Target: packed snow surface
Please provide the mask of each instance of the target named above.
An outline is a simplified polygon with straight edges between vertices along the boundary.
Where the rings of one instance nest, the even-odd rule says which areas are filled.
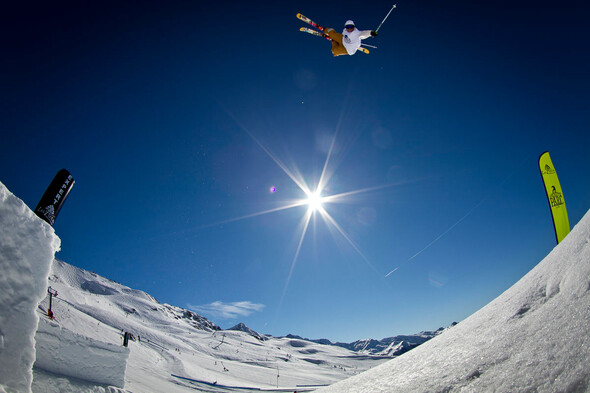
[[[32,366],[35,359],[34,337],[38,322],[37,305],[45,296],[49,269],[55,253],[60,248],[60,241],[54,233],[53,228],[41,220],[19,199],[9,192],[4,185],[0,183],[0,357],[0,392],[25,392],[30,391],[32,376]]]
[[[118,345],[106,343],[81,335],[73,333],[53,321],[41,319],[35,338],[36,344],[36,352],[35,369],[51,373],[88,381],[100,384],[123,388],[125,383],[125,376],[126,364],[129,353],[128,348]]]
[[[316,391],[322,393],[417,392],[590,392],[590,212],[586,214],[566,238],[541,262],[518,282],[489,304],[457,325],[410,352],[356,376]]]

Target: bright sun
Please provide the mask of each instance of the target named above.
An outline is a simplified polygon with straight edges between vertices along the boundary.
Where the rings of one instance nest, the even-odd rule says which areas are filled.
[[[308,194],[306,201],[306,203],[311,211],[314,212],[319,210],[322,209],[322,203],[323,199],[319,191],[315,191]]]
[[[282,303],[288,287],[312,218],[316,218],[315,213],[317,212],[330,231],[340,234],[347,242],[376,273],[377,270],[345,231],[329,213],[324,206],[333,203],[344,200],[351,196],[395,185],[387,184],[379,186],[360,189],[342,193],[322,196],[322,192],[332,177],[334,170],[329,170],[329,165],[334,150],[338,129],[333,136],[331,144],[326,156],[321,174],[314,190],[312,191],[296,166],[290,167],[281,161],[278,156],[274,153],[252,133],[237,121],[234,115],[226,111],[250,137],[304,193],[306,197],[299,199],[295,199],[285,205],[280,205],[273,208],[222,221],[216,224],[226,223],[307,205],[307,209],[299,226],[301,230],[298,243],[291,263],[291,267],[287,277],[280,303]],[[277,193],[277,187],[273,186],[269,189],[272,194]]]

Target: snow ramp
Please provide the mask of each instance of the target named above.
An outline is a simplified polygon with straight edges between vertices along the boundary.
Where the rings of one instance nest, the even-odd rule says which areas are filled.
[[[570,234],[542,261],[519,281],[490,303],[454,327],[407,353],[399,357],[360,374],[317,391],[318,393],[445,392],[590,392],[590,212],[587,212]]]

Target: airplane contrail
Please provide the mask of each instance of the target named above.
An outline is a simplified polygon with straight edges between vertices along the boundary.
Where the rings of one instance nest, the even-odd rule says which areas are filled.
[[[472,214],[474,210],[478,208],[488,197],[482,199],[479,203],[472,208],[462,217],[442,233],[438,236],[422,249],[409,258],[406,262],[407,263],[409,262],[425,251],[438,241],[470,215]],[[384,276],[387,277],[399,269],[399,266],[393,270]]]
[[[397,267],[391,271],[386,275],[385,274],[385,278],[387,277],[399,269],[399,266]]]

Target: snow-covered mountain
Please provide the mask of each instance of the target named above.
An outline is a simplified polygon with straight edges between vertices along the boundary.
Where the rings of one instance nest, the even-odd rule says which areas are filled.
[[[268,339],[268,337],[262,335],[255,331],[251,329],[243,323],[240,323],[226,330],[241,331],[247,333],[260,341],[264,341]]]
[[[62,295],[56,301],[62,300],[67,301],[63,294],[76,292],[78,288],[90,294],[102,296],[109,296],[118,295],[112,302],[128,316],[133,315],[145,320],[148,314],[150,322],[157,321],[161,324],[169,320],[180,321],[187,325],[199,330],[210,332],[221,331],[220,327],[206,318],[194,312],[178,307],[160,303],[150,295],[142,291],[132,289],[106,278],[100,276],[93,272],[89,272],[59,260],[55,260],[49,280],[49,286],[56,288],[60,287]],[[400,335],[379,340],[373,339],[360,340],[350,343],[333,342],[327,339],[310,339],[291,334],[283,338],[290,340],[305,341],[322,345],[332,345],[365,355],[371,355],[389,357],[397,356],[431,339],[445,330],[441,328],[433,332],[424,332],[414,335]],[[226,330],[244,332],[262,342],[274,338],[269,335],[263,335],[251,329],[242,322]],[[77,306],[80,311],[92,316],[99,321],[106,321],[110,319],[104,315],[104,310],[87,305]],[[137,331],[136,335],[140,336],[142,330],[138,327],[122,326],[121,330]],[[44,307],[40,304],[40,310],[45,311]],[[281,337],[273,337],[279,340]]]
[[[366,354],[379,356],[394,357],[399,356],[420,345],[442,333],[448,328],[440,328],[435,331],[426,331],[413,335],[400,335],[379,340],[373,339],[359,340],[349,344],[343,343],[334,344],[349,349],[355,352]],[[457,324],[453,323],[451,327]]]
[[[286,337],[309,341],[325,345],[333,345],[348,349],[361,354],[386,357],[393,357],[398,356],[420,345],[438,335],[444,332],[447,328],[441,328],[435,331],[424,331],[414,335],[401,335],[380,339],[382,340],[370,339],[360,340],[350,343],[333,342],[327,339],[309,339],[294,335],[289,335]],[[454,322],[450,327],[457,325]]]
[[[328,340],[307,340],[297,336],[275,337],[260,334],[241,323],[225,331],[209,320],[191,311],[159,302],[147,293],[126,286],[59,260],[54,260],[47,283],[57,295],[52,302],[52,309],[55,319],[50,322],[46,317],[49,297],[42,301],[38,309],[42,327],[48,324],[53,325],[42,329],[50,331],[42,337],[38,332],[39,346],[44,348],[43,339],[48,336],[54,339],[61,334],[72,334],[121,347],[125,331],[131,336],[124,385],[126,390],[146,392],[175,391],[181,392],[190,389],[210,389],[212,384],[231,392],[234,387],[274,389],[288,388],[300,391],[309,391],[321,386],[330,384],[370,368],[387,360],[382,354],[375,356],[366,348],[355,352],[353,344],[332,343]],[[68,380],[69,388],[81,389],[73,381],[84,379],[94,383],[120,377],[70,375],[62,369],[61,380]],[[47,363],[40,360],[34,366],[34,386],[51,384]]]

